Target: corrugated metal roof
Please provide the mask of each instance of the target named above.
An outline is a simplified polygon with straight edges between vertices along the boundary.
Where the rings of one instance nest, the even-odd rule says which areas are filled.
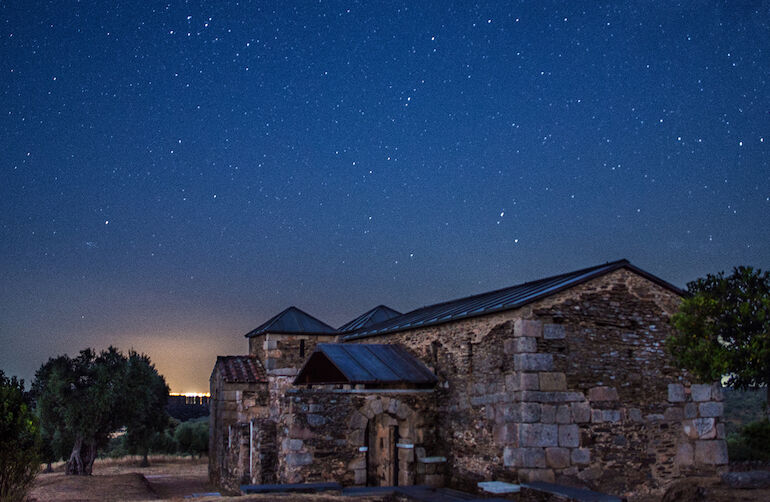
[[[215,366],[215,370],[222,373],[224,381],[228,383],[252,383],[267,382],[266,373],[260,361],[254,356],[240,355],[242,356],[218,356]]]
[[[370,327],[398,316],[403,314],[391,308],[384,305],[379,305],[338,328],[339,332],[348,331],[352,331],[366,327]]]
[[[391,384],[433,385],[437,382],[435,375],[422,363],[398,344],[342,344],[322,343],[317,345],[314,352],[297,375],[295,384],[314,384],[337,383],[360,384]],[[329,362],[341,375],[326,371]]]
[[[342,337],[343,340],[351,340],[437,324],[516,308],[621,268],[627,268],[679,294],[685,294],[682,290],[632,265],[626,259],[613,262],[485,293],[423,307],[370,327],[363,327]]]
[[[324,334],[336,334],[337,330],[294,306],[291,306],[256,328],[245,335],[247,337],[252,337],[264,333],[311,334],[321,335]]]

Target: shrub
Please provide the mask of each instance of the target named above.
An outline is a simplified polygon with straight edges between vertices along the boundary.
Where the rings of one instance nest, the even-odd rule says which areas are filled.
[[[729,458],[733,461],[766,461],[770,460],[770,422],[767,418],[762,420],[753,422],[746,425],[736,434],[730,434],[727,439]]]
[[[37,420],[26,398],[23,381],[13,377],[8,379],[0,369],[0,439],[0,497],[0,501],[6,502],[23,500],[33,481],[40,467],[40,460],[38,451],[39,443],[39,432]]]

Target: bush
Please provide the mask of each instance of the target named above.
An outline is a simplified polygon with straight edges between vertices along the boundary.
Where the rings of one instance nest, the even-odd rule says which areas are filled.
[[[770,421],[767,419],[750,423],[743,427],[738,433],[730,434],[727,439],[728,453],[731,461],[770,461]]]
[[[37,420],[26,398],[23,381],[13,377],[8,379],[0,369],[0,439],[0,497],[0,501],[6,502],[23,500],[33,481],[40,467],[40,460],[38,451],[39,443],[39,432]]]
[[[208,417],[190,420],[182,423],[176,428],[174,437],[178,445],[178,452],[200,456],[208,453],[208,447],[209,425]]]

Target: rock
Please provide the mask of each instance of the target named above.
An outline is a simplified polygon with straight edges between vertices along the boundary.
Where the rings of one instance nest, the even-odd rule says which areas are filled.
[[[702,417],[719,417],[723,415],[723,402],[704,402],[699,405],[699,412]]]
[[[668,384],[668,402],[685,402],[686,398],[684,386],[678,383]]]
[[[723,483],[732,488],[747,489],[770,488],[770,471],[748,471],[746,472],[730,472],[722,474],[722,479]]]
[[[693,401],[699,402],[704,401],[709,401],[711,398],[711,390],[712,386],[709,384],[693,384],[691,387],[691,394]]]

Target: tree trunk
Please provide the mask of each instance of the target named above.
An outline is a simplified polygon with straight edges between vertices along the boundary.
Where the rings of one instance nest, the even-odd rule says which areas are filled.
[[[49,460],[49,462],[47,462],[47,466],[45,470],[46,473],[53,473],[52,464]]]
[[[766,418],[769,422],[770,420],[770,379],[768,379],[768,383],[766,387],[766,401],[765,406]]]
[[[67,475],[81,475],[85,474],[84,471],[83,461],[81,457],[81,452],[83,444],[83,440],[81,436],[77,436],[70,456],[67,462],[65,471]]]
[[[88,475],[92,475],[93,466],[96,456],[97,450],[95,440],[87,441],[86,456],[84,459],[84,468],[85,472],[84,474]]]
[[[147,450],[145,450],[143,454],[143,458],[140,464],[140,467],[149,467],[148,454]]]

